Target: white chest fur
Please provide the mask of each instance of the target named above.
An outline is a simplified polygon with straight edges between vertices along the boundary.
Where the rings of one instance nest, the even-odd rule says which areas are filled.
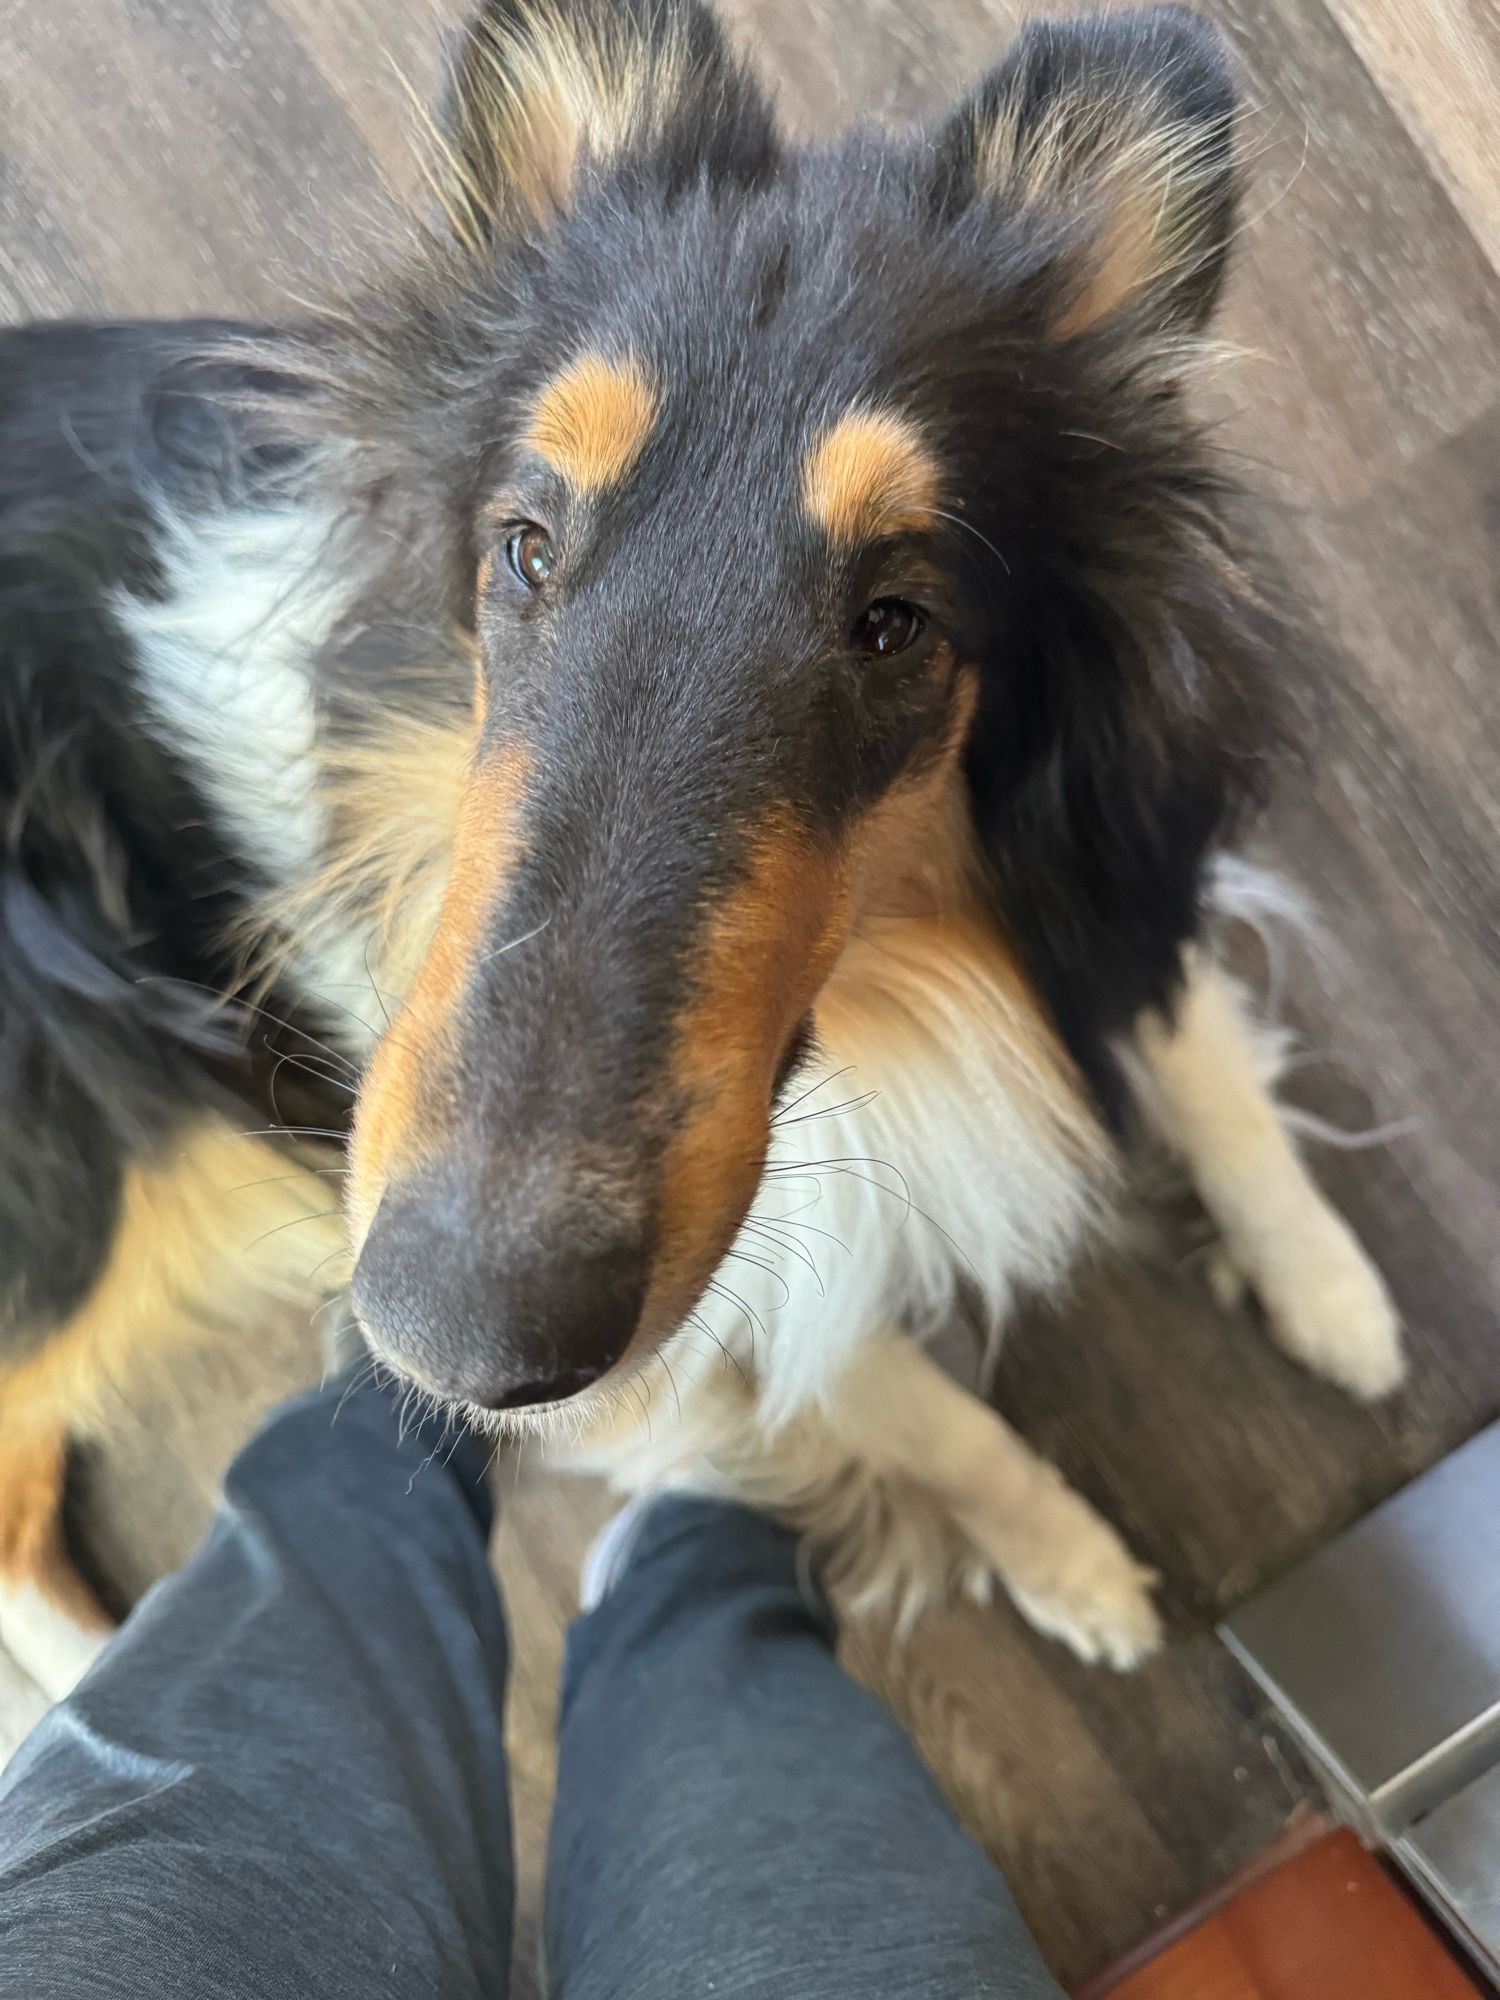
[[[317,868],[327,840],[327,814],[320,787],[319,724],[315,664],[358,587],[337,559],[338,518],[317,505],[285,505],[163,521],[160,549],[165,588],[159,599],[120,593],[115,614],[132,646],[146,712],[155,731],[185,765],[229,837],[268,889],[305,879]],[[293,952],[289,973],[309,997],[323,1001],[357,1045],[374,1039],[364,1016],[376,1011],[365,961],[368,940],[322,930]]]
[[[852,944],[816,1010],[823,1078],[777,1121],[770,1165],[748,1220],[700,1308],[700,1317],[732,1353],[755,1365],[763,1417],[774,1425],[822,1396],[864,1338],[891,1322],[929,1333],[952,1311],[960,1282],[972,1285],[997,1331],[1018,1290],[1054,1287],[1063,1279],[1106,1193],[1110,1172],[1107,1150],[1093,1121],[1059,1074],[1057,1058],[1020,989],[975,934],[944,919],[894,919]]]

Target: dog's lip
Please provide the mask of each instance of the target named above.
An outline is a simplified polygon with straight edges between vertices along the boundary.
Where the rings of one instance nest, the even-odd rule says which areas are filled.
[[[522,1383],[495,1402],[479,1405],[498,1415],[557,1407],[575,1402],[598,1384],[609,1371],[607,1367],[602,1370],[576,1369],[568,1371],[576,1385],[562,1394],[530,1394],[532,1384]]]
[[[512,1406],[487,1404],[459,1387],[444,1387],[406,1360],[397,1360],[382,1351],[361,1328],[361,1333],[371,1359],[401,1385],[417,1391],[442,1407],[460,1413],[492,1430],[498,1423],[523,1422],[566,1410],[575,1412],[619,1379],[627,1359],[623,1356],[611,1367],[581,1383],[571,1393]]]

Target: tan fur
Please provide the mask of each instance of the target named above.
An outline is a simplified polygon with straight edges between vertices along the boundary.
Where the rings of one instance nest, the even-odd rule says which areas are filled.
[[[954,675],[954,688],[949,726],[937,755],[902,777],[873,806],[854,835],[851,850],[851,875],[856,929],[865,919],[934,913],[972,901],[979,867],[961,758],[979,697],[977,676],[973,667],[954,667],[946,648],[942,648],[933,671]]]
[[[45,1436],[61,1423],[75,1433],[87,1430],[100,1414],[109,1382],[128,1379],[153,1352],[164,1353],[207,1324],[231,1317],[240,1324],[248,1302],[256,1298],[294,1299],[308,1294],[316,1266],[342,1240],[334,1185],[282,1150],[211,1116],[169,1142],[160,1154],[133,1162],[126,1170],[117,1226],[106,1263],[82,1305],[37,1353],[0,1376],[0,1441],[28,1431]],[[323,1277],[323,1289],[335,1290],[337,1277]]]
[[[364,1237],[386,1183],[406,1165],[429,1156],[441,1140],[441,1073],[451,1051],[455,1009],[471,975],[519,845],[517,812],[531,766],[527,752],[514,748],[474,765],[458,806],[451,858],[436,930],[392,1030],[383,1037],[367,1071],[359,1100],[347,1193],[349,1215],[356,1246]]]
[[[438,920],[463,793],[474,752],[476,728],[468,717],[439,722],[402,716],[363,738],[325,748],[322,780],[331,822],[324,863],[312,874],[261,901],[247,926],[249,963],[253,973],[268,982],[310,936],[354,936],[370,940],[370,975],[381,990],[404,994],[425,956]]]
[[[768,1136],[768,1114],[777,1066],[792,1034],[838,955],[850,922],[847,866],[841,858],[815,844],[791,820],[772,815],[753,839],[751,863],[741,883],[718,901],[699,948],[695,998],[678,1024],[669,1088],[686,1107],[686,1120],[670,1142],[662,1182],[659,1249],[642,1324],[645,1337],[659,1339],[682,1319],[729,1244],[760,1177]]]
[[[626,479],[648,439],[660,404],[657,392],[640,363],[631,354],[618,361],[588,351],[550,382],[540,398],[525,441],[576,489],[587,494],[619,485]]]
[[[1082,1656],[1127,1669],[1156,1649],[1161,1628],[1148,1596],[1152,1574],[1134,1560],[1114,1530],[998,1414],[962,1388],[908,1336],[876,1327],[824,1405],[812,1406],[770,1434],[758,1421],[753,1396],[739,1377],[723,1370],[693,1381],[685,1424],[659,1382],[643,1377],[639,1387],[662,1440],[646,1444],[644,1485],[665,1475],[766,1508],[804,1528],[852,1616],[892,1615],[903,1632],[934,1602],[959,1592],[987,1602],[998,1578],[1039,1628],[1065,1640]],[[583,1448],[591,1461],[608,1465],[629,1417],[625,1408],[591,1423]]]
[[[80,1308],[35,1353],[0,1375],[0,1578],[32,1582],[79,1615],[90,1603],[66,1566],[57,1519],[67,1441],[101,1426],[113,1384],[129,1381],[226,1322],[249,1326],[271,1304],[332,1293],[345,1276],[336,1178],[315,1174],[311,1153],[303,1161],[212,1116],[126,1170],[117,1226],[106,1263]]]
[[[883,537],[930,527],[940,492],[940,468],[914,425],[898,413],[856,405],[825,430],[809,449],[802,468],[802,503],[807,516],[837,548],[849,549]]]
[[[852,847],[855,918],[852,937],[816,1005],[820,1033],[838,1043],[848,1009],[859,1011],[858,985],[871,962],[859,948],[861,938],[880,946],[894,920],[907,926],[904,945],[916,942],[933,956],[934,974],[955,952],[986,963],[988,984],[1004,996],[1003,1016],[1039,1119],[1060,1135],[1072,1156],[1101,1166],[1109,1152],[1083,1082],[1020,967],[987,898],[980,898],[981,874],[961,758],[978,699],[977,678],[971,668],[959,668],[952,720],[940,755],[892,788],[867,816]]]
[[[1094,1113],[1082,1081],[990,912],[975,903],[918,917],[866,921],[846,949],[818,998],[816,1012],[819,1037],[837,1057],[858,1050],[862,1068],[879,1071],[878,1011],[868,1007],[863,989],[867,981],[878,994],[883,986],[882,958],[897,953],[906,964],[923,963],[936,1005],[947,987],[969,979],[989,994],[991,1035],[1003,1037],[1009,1051],[1013,1099],[1028,1112],[1031,1121],[1082,1169],[1106,1178],[1116,1169],[1113,1151]]]
[[[1088,101],[1075,92],[1064,97],[1040,122],[1023,123],[1017,106],[1010,105],[979,135],[975,178],[1000,201],[1053,210],[1090,226],[1078,256],[1076,289],[1050,329],[1054,339],[1072,338],[1107,320],[1152,290],[1185,275],[1195,239],[1192,211],[1213,171],[1212,132],[1103,95]]]
[[[66,1428],[26,1429],[13,1439],[0,1438],[0,1586],[31,1585],[84,1629],[102,1629],[110,1623],[87,1586],[73,1568],[65,1550],[62,1521],[68,1438]],[[0,1400],[0,1421],[6,1417],[7,1406]]]

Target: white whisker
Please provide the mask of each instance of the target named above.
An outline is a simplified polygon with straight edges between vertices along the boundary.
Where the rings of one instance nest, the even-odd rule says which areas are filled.
[[[531,930],[488,953],[476,961],[477,966],[481,967],[527,943],[547,929],[552,920],[549,916]]]

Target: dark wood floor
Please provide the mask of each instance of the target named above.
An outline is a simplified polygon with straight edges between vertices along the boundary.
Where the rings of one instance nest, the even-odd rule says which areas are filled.
[[[1244,1323],[1226,1323],[1181,1272],[1116,1260],[1090,1277],[1071,1310],[1027,1324],[1008,1347],[998,1392],[1004,1406],[1164,1571],[1176,1642],[1159,1662],[1125,1681],[1081,1668],[1001,1613],[952,1612],[898,1660],[868,1648],[862,1663],[905,1712],[961,1812],[1005,1867],[1054,1964],[1070,1980],[1097,1968],[1276,1834],[1309,1792],[1302,1772],[1250,1689],[1208,1634],[1216,1616],[1500,1410],[1500,1048],[1500,875],[1500,560],[1500,18],[1486,0],[1214,0],[1246,75],[1255,180],[1226,329],[1252,352],[1217,389],[1227,428],[1278,501],[1278,533],[1334,644],[1320,669],[1327,741],[1312,778],[1289,785],[1266,842],[1320,900],[1334,944],[1324,965],[1292,963],[1289,1009],[1321,1060],[1298,1074],[1304,1101],[1347,1122],[1410,1118],[1409,1134],[1377,1150],[1318,1153],[1324,1179],[1382,1257],[1412,1327],[1413,1383],[1389,1409],[1363,1413],[1291,1369]],[[379,230],[380,186],[410,187],[402,71],[421,88],[433,71],[436,15],[425,0],[13,0],[0,19],[0,312],[276,312]],[[799,131],[820,132],[850,116],[923,116],[994,58],[1021,8],[975,0],[725,0]],[[256,1404],[308,1364],[296,1331],[258,1355],[218,1358],[169,1411],[181,1465],[130,1425],[93,1491],[95,1529],[122,1577],[144,1577],[191,1541],[219,1458]],[[509,1512],[503,1561],[522,1647],[513,1716],[524,1897],[531,1908],[550,1777],[551,1678],[595,1497],[550,1487],[523,1494]]]

